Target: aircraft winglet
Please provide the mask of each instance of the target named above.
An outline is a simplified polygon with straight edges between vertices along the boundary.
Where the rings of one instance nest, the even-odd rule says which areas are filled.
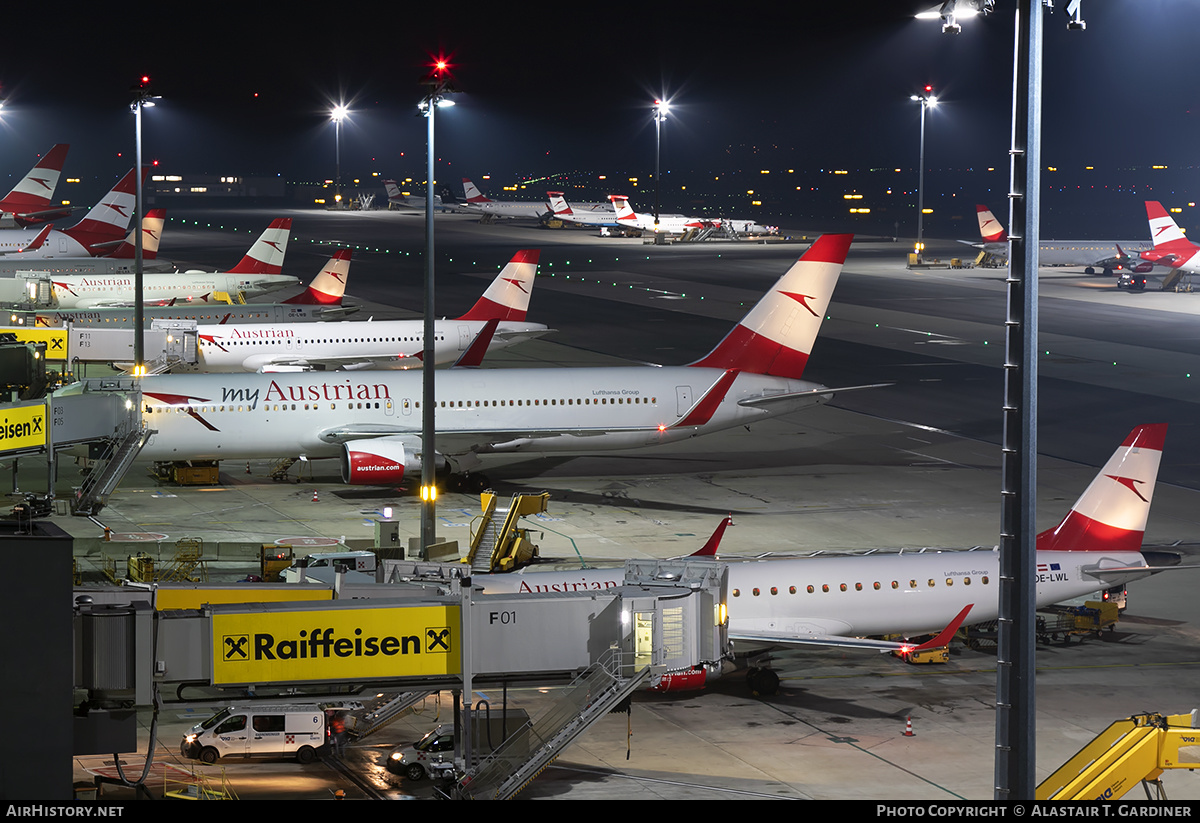
[[[732,515],[727,515],[719,524],[704,546],[689,556],[692,557],[716,557],[718,548],[725,531],[728,526],[735,525],[733,521]]]
[[[454,364],[453,368],[470,367],[479,367],[487,351],[499,322],[499,318],[493,318],[488,320],[474,340]]]

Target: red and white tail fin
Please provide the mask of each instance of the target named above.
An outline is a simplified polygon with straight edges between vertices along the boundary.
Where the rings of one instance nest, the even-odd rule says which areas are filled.
[[[1036,545],[1038,551],[1137,552],[1141,547],[1158,471],[1167,427],[1166,423],[1138,426],[1125,439],[1059,525],[1038,535]]]
[[[977,204],[977,217],[981,236],[984,242],[993,243],[1002,243],[1008,240],[1007,232],[997,220],[990,209],[986,206]]]
[[[479,320],[524,321],[537,271],[540,250],[519,250],[502,270],[477,302],[468,312],[457,319],[462,320]]]
[[[288,304],[325,305],[341,305],[344,297],[352,253],[351,249],[339,249],[331,258],[309,285],[304,292],[281,302]]]
[[[628,196],[610,195],[609,199],[613,204],[616,214],[618,225],[635,225],[637,216],[633,209],[628,205]]]
[[[292,218],[282,218],[274,220],[235,267],[229,270],[229,273],[242,274],[281,274],[292,222]]]
[[[475,204],[480,203],[493,202],[482,194],[472,181],[466,178],[462,178],[462,182],[464,190],[464,196],[465,202]]]
[[[51,205],[51,200],[60,177],[70,144],[56,144],[0,202],[0,210],[12,213],[17,216],[47,210]]]
[[[63,231],[70,236],[89,235],[89,241],[85,245],[94,245],[97,237],[106,237],[116,239],[123,238],[128,230],[130,221],[135,212],[136,188],[135,169],[131,170],[74,226]],[[142,171],[143,179],[150,168],[145,166]]]
[[[728,515],[719,524],[705,545],[695,552],[687,556],[692,557],[716,557],[718,548],[724,534],[728,526],[734,525],[732,515]]]
[[[734,370],[799,379],[802,375],[853,238],[853,234],[830,234],[820,236],[746,316],[707,356],[689,365],[699,367]]]
[[[162,232],[165,222],[165,208],[156,208],[148,211],[143,217],[142,226],[143,260],[149,260],[156,259]],[[135,230],[131,229],[130,233],[115,250],[107,257],[121,259],[134,259],[136,255],[136,243]]]
[[[1189,256],[1195,252],[1197,248],[1192,242],[1188,240],[1175,221],[1159,201],[1145,201],[1151,236],[1154,246],[1154,253],[1164,253],[1185,254]]]
[[[389,179],[384,180],[385,191],[390,202],[403,203],[403,195],[396,181]]]
[[[573,211],[565,199],[563,192],[555,192],[547,191],[549,209],[555,217],[569,217],[573,215]]]

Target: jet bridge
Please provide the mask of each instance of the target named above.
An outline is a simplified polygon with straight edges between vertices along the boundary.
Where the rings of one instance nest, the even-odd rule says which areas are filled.
[[[520,733],[538,744],[506,749],[474,765],[459,761],[463,774],[488,778],[462,783],[459,796],[500,798],[512,796],[584,731],[638,688],[671,684],[671,674],[703,668],[715,672],[731,653],[725,603],[727,568],[720,562],[691,559],[679,561],[629,561],[624,586],[590,592],[486,595],[472,585],[465,567],[413,562],[391,572],[392,583],[334,585],[337,599],[330,602],[207,604],[196,610],[156,610],[156,589],[117,589],[101,597],[77,597],[75,608],[75,687],[87,690],[91,707],[149,705],[157,694],[194,686],[234,693],[284,687],[296,694],[309,689],[329,691],[347,683],[411,691],[521,683],[569,686],[560,702]]]

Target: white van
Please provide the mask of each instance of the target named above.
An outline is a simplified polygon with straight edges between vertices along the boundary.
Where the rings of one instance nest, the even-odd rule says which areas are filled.
[[[221,757],[270,757],[293,756],[301,763],[311,763],[327,743],[326,712],[318,705],[263,705],[246,707],[228,707],[190,729],[181,742],[182,756],[211,764]]]
[[[333,583],[333,567],[337,564],[344,565],[348,571],[349,579],[356,579],[365,582],[374,582],[378,556],[372,551],[352,551],[313,553],[302,559],[305,564],[305,580],[316,583]],[[283,570],[280,578],[287,583],[297,583],[301,577],[301,567],[298,563]]]

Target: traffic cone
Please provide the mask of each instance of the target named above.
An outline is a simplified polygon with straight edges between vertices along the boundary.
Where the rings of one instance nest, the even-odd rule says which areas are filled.
[[[312,500],[312,502],[319,502],[318,490],[314,490]]]
[[[911,716],[908,716],[906,720],[906,729],[903,736],[910,737],[916,736],[913,731],[912,726]]]

